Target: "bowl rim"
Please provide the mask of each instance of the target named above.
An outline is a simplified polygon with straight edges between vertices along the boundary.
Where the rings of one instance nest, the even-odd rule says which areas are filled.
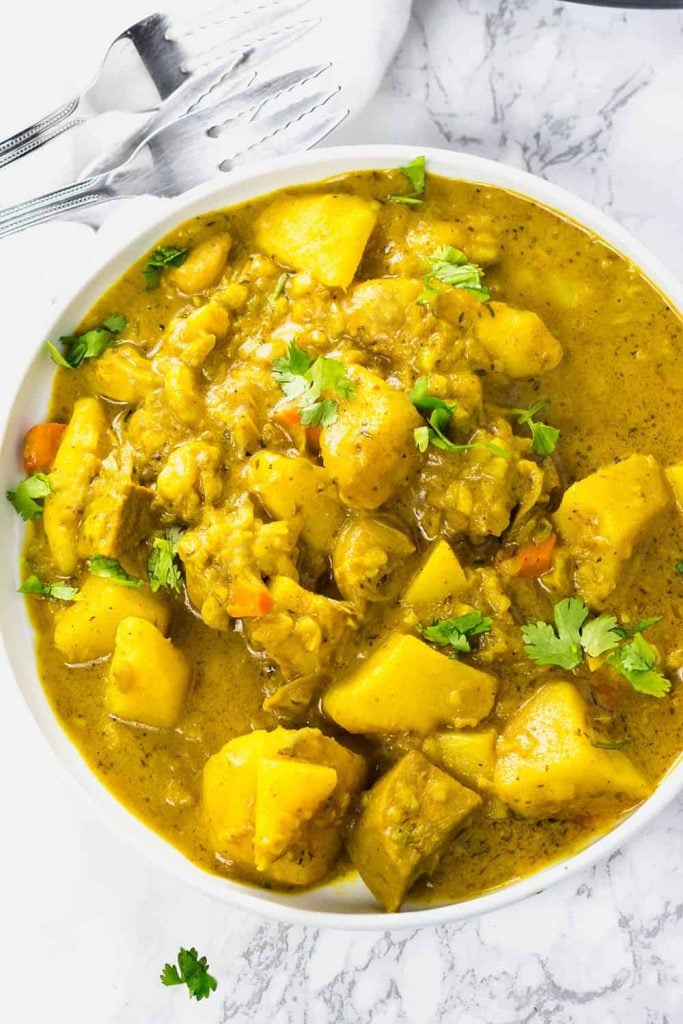
[[[165,200],[141,230],[124,242],[113,240],[104,245],[93,266],[47,316],[40,343],[23,354],[18,361],[19,377],[13,374],[0,415],[0,469],[6,483],[16,477],[16,436],[22,420],[19,405],[29,395],[27,373],[46,375],[49,367],[42,340],[69,330],[117,278],[164,235],[195,215],[226,207],[284,188],[315,183],[348,172],[398,167],[422,152],[432,173],[507,190],[539,204],[593,234],[632,261],[674,308],[683,309],[683,287],[672,273],[625,229],[593,206],[559,186],[517,168],[482,157],[431,147],[381,144],[328,147],[297,154],[258,161],[190,191],[173,200]],[[0,601],[0,637],[16,685],[43,740],[52,748],[63,775],[107,824],[147,857],[184,882],[239,909],[288,924],[339,929],[390,931],[446,924],[499,909],[537,893],[607,858],[656,816],[683,788],[683,762],[680,758],[645,802],[610,830],[579,851],[527,877],[466,901],[393,913],[326,910],[296,906],[287,895],[259,889],[211,874],[193,863],[124,807],[92,772],[62,728],[38,680],[35,658],[25,659],[27,612],[22,608],[22,635],[10,596],[18,581],[18,545],[23,537],[22,525],[5,519],[13,557]],[[52,381],[51,370],[38,403],[43,407]],[[340,892],[344,882],[329,887]]]

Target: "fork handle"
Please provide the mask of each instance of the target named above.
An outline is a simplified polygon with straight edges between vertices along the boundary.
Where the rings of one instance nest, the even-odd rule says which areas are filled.
[[[0,239],[56,218],[63,218],[66,214],[115,199],[116,195],[109,183],[110,175],[100,175],[54,191],[39,197],[9,207],[0,211]]]
[[[0,142],[0,168],[24,156],[68,130],[83,123],[85,117],[74,117],[81,102],[81,97],[75,97],[26,129]]]

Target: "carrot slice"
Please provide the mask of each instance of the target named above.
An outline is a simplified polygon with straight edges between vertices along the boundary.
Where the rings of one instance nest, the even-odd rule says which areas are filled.
[[[553,533],[541,542],[529,544],[522,547],[517,551],[512,560],[517,565],[514,574],[517,578],[536,578],[541,576],[552,568],[557,536]]]
[[[254,617],[259,617],[271,611],[273,606],[273,598],[263,582],[254,577],[242,576],[235,580],[232,587],[231,602],[228,608],[228,612],[233,618]]]
[[[35,425],[26,434],[23,447],[23,461],[25,472],[29,475],[36,472],[48,472],[53,466],[61,441],[66,430],[66,424],[51,422],[44,422]]]

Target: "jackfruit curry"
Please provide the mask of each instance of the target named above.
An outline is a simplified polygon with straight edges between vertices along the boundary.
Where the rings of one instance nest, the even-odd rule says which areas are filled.
[[[585,230],[528,200],[497,189],[426,175],[422,158],[400,169],[353,174],[202,216],[179,227],[105,294],[73,335],[49,344],[58,367],[48,419],[28,431],[23,452],[26,477],[7,496],[29,525],[20,578],[35,628],[40,678],[62,724],[100,779],[139,817],[204,869],[267,887],[294,889],[340,878],[355,868],[383,908],[465,899],[524,876],[579,849],[644,800],[679,756],[683,734],[683,539],[682,334],[680,318],[635,267]]]

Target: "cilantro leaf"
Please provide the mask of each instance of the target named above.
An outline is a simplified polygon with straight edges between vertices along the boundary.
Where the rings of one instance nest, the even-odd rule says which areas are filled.
[[[429,260],[430,268],[424,277],[424,289],[415,302],[425,306],[431,297],[440,294],[440,289],[434,287],[434,281],[453,287],[469,291],[483,302],[490,300],[490,292],[483,284],[483,270],[477,265],[469,261],[465,253],[451,246],[440,246]]]
[[[532,449],[538,456],[548,456],[554,451],[560,437],[560,431],[555,428],[544,423],[535,422],[533,417],[549,405],[549,399],[542,399],[528,409],[512,409],[511,412],[516,415],[518,424],[530,426],[532,441]]]
[[[539,665],[555,665],[566,670],[574,669],[581,663],[583,656],[581,641],[581,629],[589,614],[587,606],[582,600],[575,598],[568,598],[557,603],[554,608],[555,629],[551,624],[539,621],[525,625],[522,629],[525,653]]]
[[[26,478],[18,484],[15,490],[6,492],[6,497],[23,520],[27,521],[41,516],[43,512],[43,506],[38,501],[52,494],[52,488],[48,476],[43,473],[36,473]]]
[[[492,618],[483,616],[478,610],[458,616],[436,621],[430,626],[424,627],[416,626],[417,632],[426,640],[439,646],[451,646],[455,652],[469,652],[471,648],[469,638],[488,632],[492,624]]]
[[[674,571],[679,575],[683,576],[683,560],[678,560],[674,565]]]
[[[632,638],[637,634],[642,632],[661,621],[661,616],[656,615],[644,619],[638,622],[635,626],[626,628],[622,627],[617,628],[616,631],[621,638]]]
[[[109,579],[116,583],[128,588],[138,588],[143,586],[143,580],[128,574],[116,559],[100,555],[94,555],[89,562],[89,570],[90,574],[103,578]]]
[[[186,261],[188,248],[166,247],[161,246],[155,249],[151,255],[142,272],[146,285],[146,290],[152,290],[158,286],[163,268],[168,266],[179,267]]]
[[[164,986],[175,986],[183,984],[187,985],[189,997],[199,1000],[206,998],[217,988],[217,980],[208,971],[207,957],[199,957],[196,949],[192,948],[188,950],[181,947],[178,954],[177,961],[178,966],[166,963],[159,978]]]
[[[478,441],[461,444],[454,443],[444,434],[453,416],[455,405],[428,393],[428,378],[422,377],[417,379],[409,394],[410,401],[424,417],[429,413],[427,425],[414,428],[413,433],[415,444],[422,453],[426,452],[430,443],[437,449],[454,452],[462,452],[475,448],[483,448],[500,457],[509,458],[509,451],[493,443]]]
[[[292,341],[289,347],[287,356],[278,358],[273,361],[272,374],[287,397],[291,399],[301,399],[300,422],[308,426],[320,425],[327,426],[336,421],[338,413],[338,402],[323,393],[332,392],[342,398],[350,398],[355,394],[356,386],[348,375],[346,365],[338,361],[325,356],[320,356],[314,361]]]
[[[671,682],[662,673],[657,670],[657,657],[655,649],[644,637],[641,633],[636,633],[632,641],[622,646],[610,654],[607,659],[608,664],[629,681],[635,691],[658,698],[665,696],[671,688]]]
[[[166,536],[154,538],[148,562],[148,571],[151,590],[155,593],[161,586],[173,591],[179,592],[182,587],[182,576],[179,568],[175,561],[178,550],[178,543],[183,531],[178,527],[173,527],[166,531]]]
[[[75,600],[78,593],[78,589],[69,585],[57,583],[51,584],[47,584],[42,581],[35,575],[30,575],[22,584],[18,589],[19,593],[29,594],[36,596],[66,601],[71,601]]]
[[[588,656],[596,657],[615,648],[621,639],[621,632],[618,628],[616,616],[610,615],[603,615],[585,623],[581,630],[581,645]]]
[[[284,294],[286,284],[290,275],[286,272],[283,272],[280,276],[270,297],[270,301],[273,303]]]
[[[63,346],[63,352],[59,351],[50,341],[46,342],[48,349],[53,360],[56,364],[69,369],[78,369],[85,359],[97,358],[114,343],[115,337],[125,328],[127,321],[123,314],[115,313],[107,317],[100,326],[91,329],[80,335],[63,336],[59,339]]]
[[[400,171],[408,181],[412,189],[412,193],[405,195],[391,195],[387,198],[392,202],[408,205],[421,205],[425,191],[426,177],[426,172],[425,157],[421,155],[415,158],[407,164],[399,168]]]

